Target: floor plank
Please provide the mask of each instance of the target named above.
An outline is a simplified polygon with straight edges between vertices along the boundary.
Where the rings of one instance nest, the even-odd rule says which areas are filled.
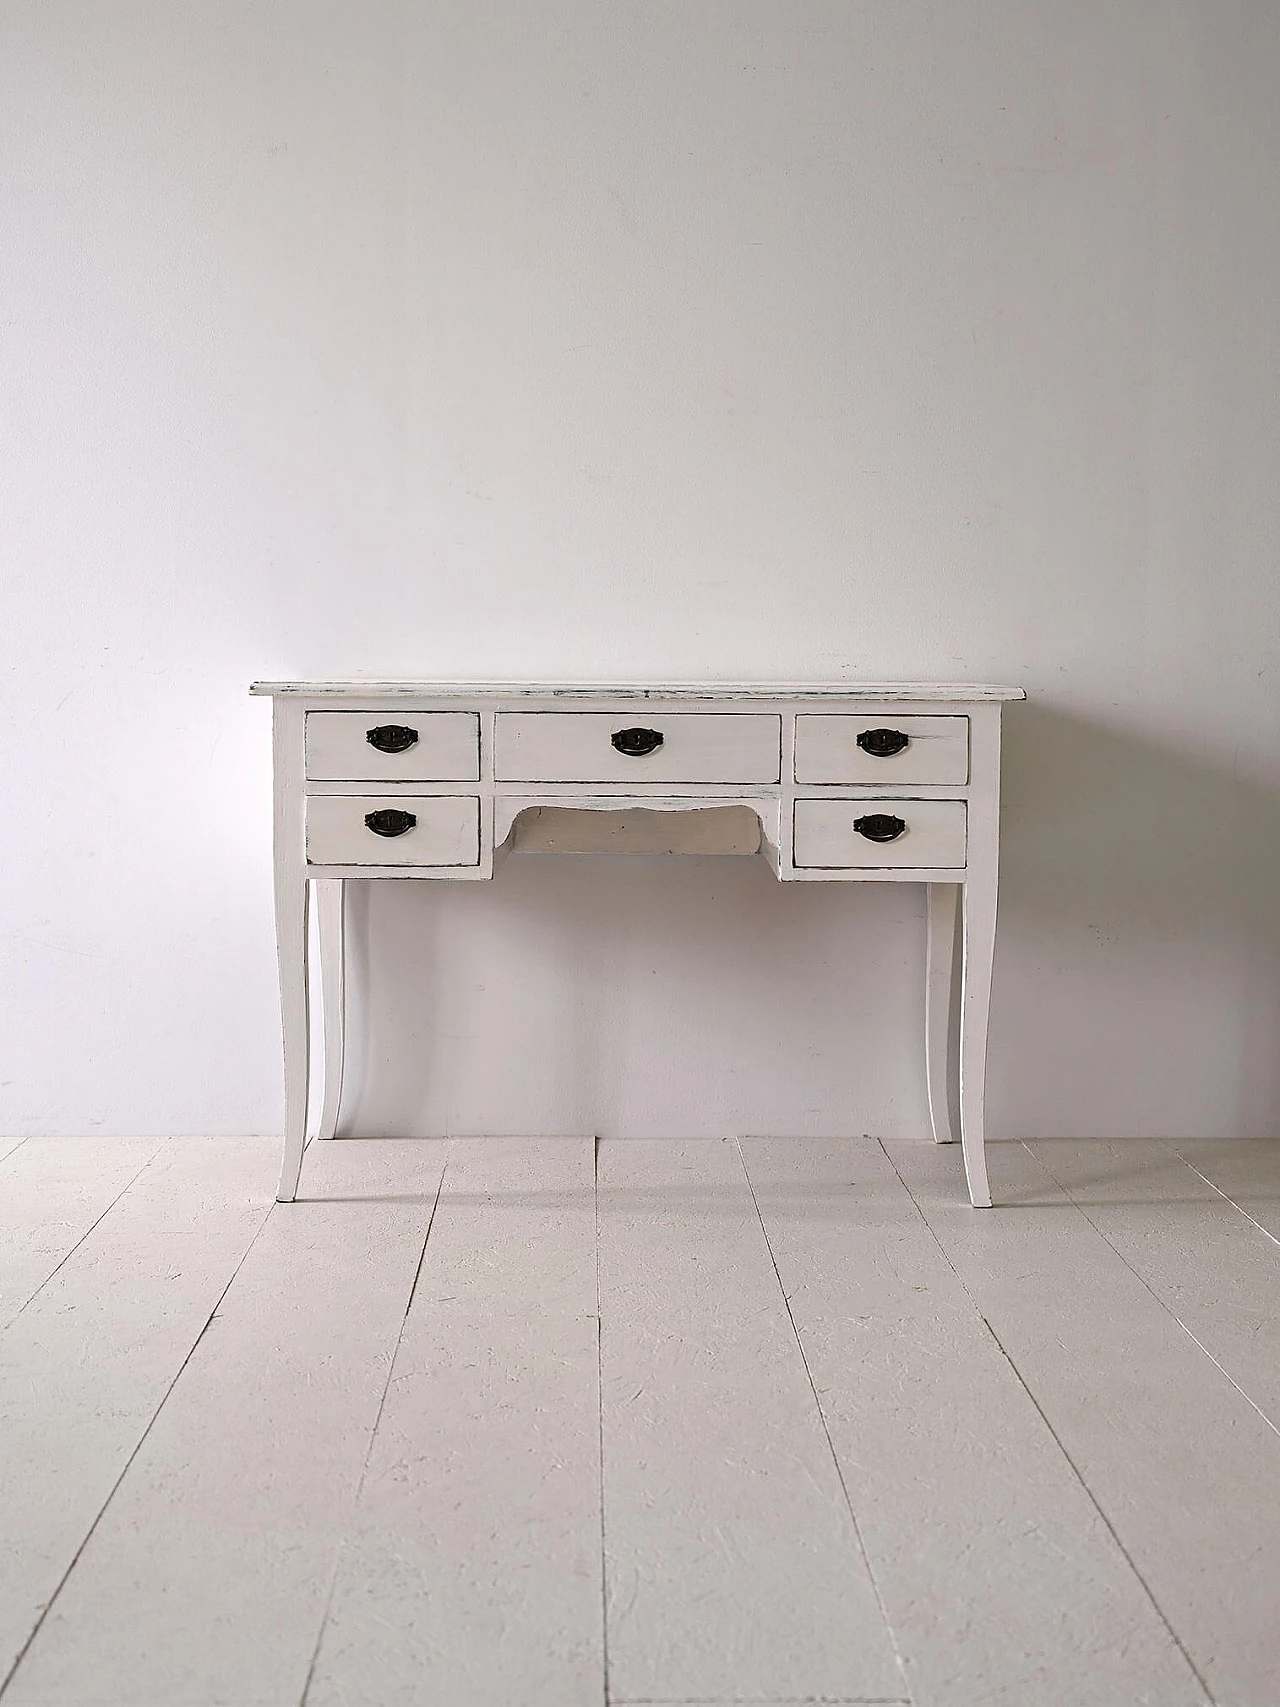
[[[262,1139],[172,1140],[0,1338],[0,1679],[5,1678],[49,1602],[268,1213],[278,1146]]]
[[[452,1306],[473,1315],[494,1309],[595,1316],[597,1311],[595,1248],[595,1144],[591,1138],[453,1139],[439,1210],[416,1296],[420,1305]]]
[[[1280,1139],[1237,1139],[1233,1140],[1170,1141],[1170,1148],[1276,1239],[1280,1241]]]
[[[35,1138],[18,1144],[0,1160],[0,1329],[10,1324],[161,1148],[165,1139]]]
[[[735,1145],[715,1142],[619,1142],[600,1145],[599,1204],[609,1676],[611,1700],[902,1699],[905,1689]]]
[[[1112,1246],[1269,1420],[1280,1429],[1280,1320],[1275,1305],[1280,1286],[1280,1245],[1164,1144],[1154,1140],[1086,1141],[1060,1139],[1030,1143],[1029,1150]]]
[[[602,1707],[604,1692],[593,1144],[580,1140],[454,1140],[437,1214],[306,1698],[307,1707],[412,1707],[427,1701],[493,1707]]]
[[[1280,1698],[1280,1630],[1275,1617],[1275,1583],[1280,1580],[1280,1438],[1062,1193],[1023,1145],[990,1145],[999,1211],[974,1215],[965,1204],[958,1160],[926,1146],[887,1146],[928,1220],[1195,1665],[1222,1707],[1269,1707]]]
[[[0,1264],[28,1262],[39,1289],[0,1339],[0,1676],[65,1578],[2,1707],[297,1707],[333,1586],[307,1707],[398,1707],[432,1701],[602,1707],[604,1551],[609,1557],[612,1707],[775,1707],[904,1699],[900,1676],[868,1676],[889,1651],[812,1389],[815,1384],[920,1707],[1186,1704],[1200,1699],[1190,1660],[1211,1680],[1219,1707],[1273,1707],[1280,1698],[1280,1633],[1271,1610],[1280,1569],[1280,1439],[1244,1393],[1268,1403],[1276,1248],[1255,1225],[1277,1200],[1276,1147],[1257,1142],[1046,1143],[1035,1147],[1079,1200],[1074,1205],[1025,1145],[991,1146],[999,1211],[969,1210],[957,1152],[924,1145],[743,1142],[791,1306],[789,1312],[733,1145],[602,1145],[599,1336],[591,1146],[456,1140],[411,1311],[398,1325],[442,1145],[341,1143],[309,1152],[303,1202],[270,1213],[275,1142],[169,1140],[119,1198],[119,1140],[44,1141],[21,1202],[4,1188],[22,1148],[0,1159]],[[57,1143],[92,1145],[59,1169]],[[601,1507],[601,1422],[608,1497]]]
[[[299,1700],[428,1227],[444,1158],[442,1145],[403,1142],[318,1144],[307,1154],[307,1200],[275,1207],[14,1678],[4,1707],[91,1702],[97,1707],[215,1707],[291,1707]]]
[[[996,1700],[1050,1707],[1133,1707],[1137,1703],[1200,1703],[1205,1697],[1155,1609],[878,1145],[867,1141],[743,1140],[742,1149],[917,1707],[984,1707]],[[950,1156],[945,1170],[953,1204],[961,1203],[962,1178]],[[1104,1257],[1106,1246],[1081,1223]]]

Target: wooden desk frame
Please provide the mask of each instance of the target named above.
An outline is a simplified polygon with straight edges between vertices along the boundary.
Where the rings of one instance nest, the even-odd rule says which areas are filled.
[[[254,683],[251,692],[273,698],[275,904],[284,1040],[286,1127],[278,1199],[294,1200],[307,1138],[310,1065],[309,909],[313,892],[317,908],[325,1081],[316,1137],[332,1138],[338,1119],[345,1037],[344,886],[348,877],[489,881],[503,856],[519,813],[534,806],[685,812],[716,805],[746,805],[761,822],[761,850],[781,882],[923,882],[928,888],[925,1066],[933,1138],[942,1144],[956,1139],[948,1089],[948,1056],[954,1028],[959,1032],[959,1132],[971,1202],[991,1206],[984,1151],[984,1087],[998,880],[1000,725],[1002,702],[1025,698],[1022,689],[963,685],[669,685],[658,687],[345,681]],[[420,754],[412,781],[395,775],[396,755],[364,754],[362,726],[431,728],[442,713],[449,738],[448,776],[424,779]],[[332,850],[358,845],[362,808],[373,803],[375,821],[439,814],[458,847],[417,864],[411,845],[371,839],[358,860],[338,859]],[[336,713],[364,722],[350,730],[351,776],[316,775],[319,723],[308,737],[308,717]],[[458,712],[475,719],[474,774],[456,775],[459,725]],[[308,822],[309,802],[327,798],[323,814],[351,820],[338,837]],[[631,754],[618,741],[630,735],[667,738],[653,753]],[[962,957],[958,1014],[952,1013],[953,965],[958,923]],[[863,751],[875,724],[883,745],[904,742],[898,752]],[[949,849],[946,863],[920,864],[918,849]],[[796,780],[816,767],[845,771],[822,781]],[[891,841],[868,847],[869,827],[892,832]],[[919,780],[933,762],[949,780]],[[963,782],[956,755],[965,736]],[[776,768],[769,744],[777,721]],[[569,778],[581,754],[584,777]],[[699,780],[680,780],[683,763]]]

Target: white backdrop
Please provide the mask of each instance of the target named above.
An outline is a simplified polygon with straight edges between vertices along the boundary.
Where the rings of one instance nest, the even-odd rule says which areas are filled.
[[[244,694],[253,675],[346,674],[1012,680],[1033,696],[1008,712],[1004,882],[990,1101],[997,1134],[1268,1133],[1280,1123],[1277,313],[1280,10],[1268,0],[858,0],[399,0],[13,0],[0,11],[0,315],[4,693],[0,1128],[12,1131],[271,1131],[282,1109],[269,885],[269,710]],[[777,888],[761,863],[514,857],[486,888],[384,887],[355,896],[353,1117],[362,1131],[920,1131],[921,894],[913,889]]]

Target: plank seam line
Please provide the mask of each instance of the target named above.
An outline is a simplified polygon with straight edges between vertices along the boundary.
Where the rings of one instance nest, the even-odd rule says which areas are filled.
[[[907,1691],[907,1707],[914,1701],[903,1658],[881,1589],[871,1562],[840,1461],[835,1449],[813,1375],[763,1217],[754,1184],[751,1178],[740,1138],[735,1138],[735,1144],[770,1260],[811,1392],[817,1414],[853,1528],[855,1538],[904,1687]]]
[[[1013,1358],[1005,1346],[940,1239],[882,1139],[880,1147],[906,1190],[921,1220],[994,1343],[1038,1414],[1093,1508],[1141,1587],[1153,1609],[1204,1695],[1205,1707],[1216,1707],[1215,1697],[1105,1511]]]
[[[596,1324],[597,1334],[597,1381],[600,1545],[601,1549],[601,1652],[603,1679],[602,1696],[604,1707],[611,1707],[609,1673],[608,1638],[608,1578],[605,1512],[603,1387],[603,1333],[600,1273],[599,1135],[593,1137],[593,1190]]]
[[[1178,1315],[1173,1308],[1114,1243],[1074,1196],[1070,1190],[1030,1148],[1024,1141],[1023,1146],[1063,1194],[1155,1301],[1220,1372],[1229,1384],[1250,1406],[1273,1432],[1280,1436],[1280,1428],[1276,1424]]]
[[[164,1392],[76,1550],[0,1685],[0,1698],[5,1695],[27,1653],[38,1635],[84,1551],[94,1535],[123,1481],[149,1437],[175,1387],[207,1333],[229,1291],[277,1206],[274,1200],[268,1207],[180,1365]]]
[[[451,1145],[441,1169],[407,1299],[388,1362],[386,1376],[368,1438],[350,1508],[352,1520],[357,1515],[377,1435],[385,1408],[404,1334],[425,1261],[425,1257],[451,1156]],[[304,1707],[313,1682],[324,1635],[328,1625],[346,1546],[345,1542],[340,1542],[335,1557],[314,1644],[302,1689],[298,1698],[299,1707]]]
[[[1280,1240],[1265,1226],[1256,1219],[1247,1209],[1219,1187],[1187,1158],[1172,1143],[1169,1147],[1173,1155],[1193,1172],[1199,1178],[1234,1208],[1272,1243],[1280,1247]]]
[[[75,1242],[32,1293],[7,1320],[0,1324],[0,1332],[7,1331],[51,1282],[80,1247],[92,1234],[130,1188],[152,1164],[160,1153],[166,1140],[160,1140],[155,1150],[126,1182],[93,1222]]]

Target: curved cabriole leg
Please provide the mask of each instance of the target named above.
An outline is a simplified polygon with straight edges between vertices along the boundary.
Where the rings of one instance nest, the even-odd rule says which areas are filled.
[[[324,1141],[335,1136],[340,1111],[345,1049],[345,923],[344,914],[345,880],[328,878],[315,880],[322,1001],[324,1065],[324,1095],[316,1137]]]
[[[996,883],[994,871],[989,878],[970,879],[963,885],[962,980],[960,1028],[960,1115],[964,1165],[971,1199],[975,1208],[992,1206],[984,1148],[984,1105],[986,1054],[996,917]]]
[[[285,1140],[277,1200],[288,1203],[295,1199],[305,1143],[310,1059],[308,969],[308,879],[280,872],[276,885],[276,919],[284,1044],[285,1088]]]
[[[949,1049],[951,1032],[954,953],[960,885],[950,883],[927,884],[927,942],[925,1040],[928,1103],[934,1140],[939,1144],[956,1142],[956,1133],[952,1121],[949,1088]]]

